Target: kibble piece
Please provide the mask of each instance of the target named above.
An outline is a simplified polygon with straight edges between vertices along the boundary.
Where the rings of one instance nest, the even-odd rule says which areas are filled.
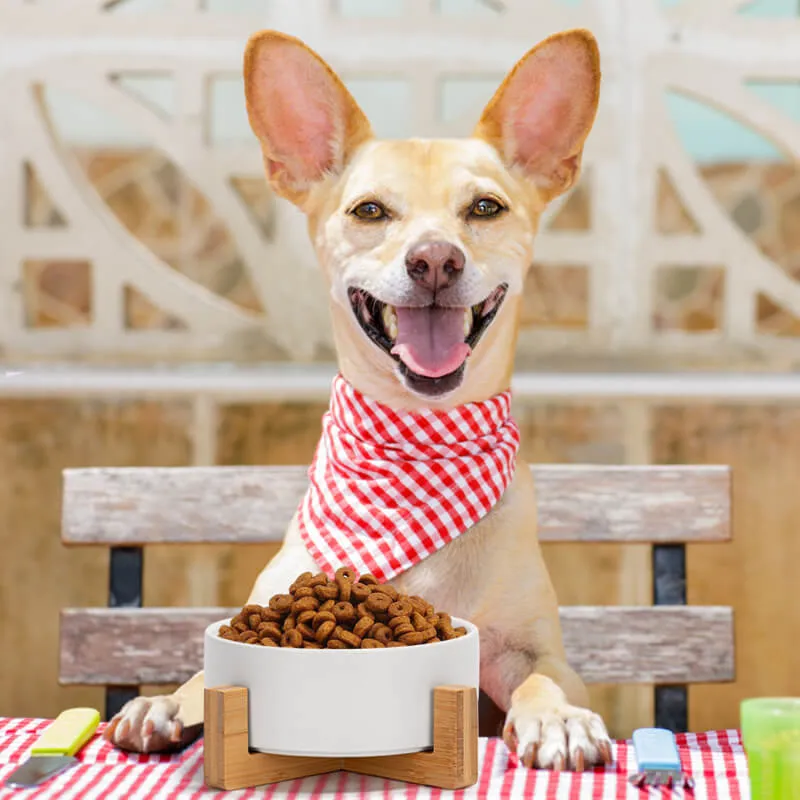
[[[297,624],[311,624],[316,617],[318,612],[312,609],[310,610],[302,611],[298,614],[296,618]]]
[[[335,572],[335,581],[338,591],[338,599],[341,601],[351,601],[352,585],[356,579],[356,575],[354,571],[348,568],[341,568]]]
[[[408,634],[415,632],[414,626],[409,623],[405,623],[395,627],[393,633],[396,639]]]
[[[315,633],[315,637],[316,641],[321,643],[326,641],[329,638],[336,628],[336,624],[335,620],[333,621],[326,620],[318,627]]]
[[[311,572],[305,572],[298,576],[298,577],[290,587],[290,593],[295,594],[297,589],[303,587],[307,587],[313,576]]]
[[[257,631],[261,638],[265,637],[279,640],[283,634],[281,628],[277,623],[271,622],[262,622]]]
[[[399,599],[399,593],[394,587],[389,584],[381,584],[378,588],[378,590],[385,594],[389,596],[393,602]]]
[[[300,632],[296,629],[292,629],[285,632],[281,640],[281,646],[285,647],[298,648],[303,646],[303,638]]]
[[[321,584],[314,587],[314,591],[316,595],[321,601],[330,600],[338,600],[339,589],[335,583],[331,584]]]
[[[390,617],[408,617],[413,611],[413,607],[409,601],[403,600],[396,600],[390,604],[387,610]]]
[[[334,614],[330,611],[320,611],[316,613],[313,621],[312,626],[316,631],[322,623],[328,621],[332,622],[336,625],[336,618]]]
[[[280,613],[288,612],[291,608],[294,600],[290,594],[283,594],[281,595],[276,595],[271,598],[269,602],[269,608]]]
[[[345,602],[341,601],[335,604],[331,611],[339,624],[351,622],[356,618],[356,611],[350,602]]]
[[[342,579],[337,579],[338,599],[341,601],[350,601],[352,596],[352,585],[349,581]]]
[[[375,639],[384,644],[386,644],[393,639],[394,635],[391,629],[386,625],[378,623],[374,626],[370,632],[370,636]]]
[[[436,629],[432,626],[420,631],[424,637],[422,641],[429,641],[436,637]]]
[[[341,627],[337,626],[333,633],[333,637],[343,642],[353,648],[358,648],[361,644],[361,639],[352,632]]]
[[[297,631],[300,633],[304,640],[315,640],[315,632],[310,626],[305,623],[298,623],[295,629]]]
[[[374,612],[386,612],[391,604],[392,602],[391,598],[382,592],[378,591],[372,591],[365,602],[366,608]]]
[[[391,617],[387,623],[390,628],[394,630],[399,626],[405,624],[411,625],[411,620],[409,616],[397,616],[395,617]]]
[[[371,592],[372,586],[365,584],[362,582],[354,582],[351,587],[351,601],[356,605],[365,601]]]
[[[424,616],[428,612],[429,604],[422,598],[418,596],[411,596],[409,600],[416,611],[420,613]]]
[[[353,628],[353,633],[360,637],[365,638],[375,623],[371,617],[365,616],[358,619]]]
[[[304,611],[310,611],[308,610],[316,611],[319,607],[320,604],[318,598],[311,596],[306,596],[294,601],[291,607],[292,613],[298,614]]]
[[[429,624],[425,617],[417,612],[414,612],[411,617],[411,623],[415,630],[419,631],[427,628]]]

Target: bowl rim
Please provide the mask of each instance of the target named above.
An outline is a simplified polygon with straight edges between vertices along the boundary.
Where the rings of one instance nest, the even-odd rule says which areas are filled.
[[[233,641],[219,637],[216,633],[221,625],[230,623],[230,618],[227,617],[209,624],[204,631],[204,636],[223,643],[227,646],[246,648],[250,651],[272,653],[283,652],[306,653],[315,653],[324,652],[340,654],[346,653],[381,654],[405,652],[420,649],[427,651],[422,645],[404,648],[377,648],[323,649],[280,647],[260,647],[247,643]],[[470,641],[474,639],[479,639],[479,631],[477,626],[468,620],[453,616],[451,618],[454,626],[458,627],[462,626],[467,628],[466,635],[449,640],[433,643],[438,646],[452,646],[461,641]]]

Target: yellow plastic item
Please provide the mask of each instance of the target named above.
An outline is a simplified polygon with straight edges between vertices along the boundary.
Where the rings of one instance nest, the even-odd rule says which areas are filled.
[[[31,756],[50,755],[61,755],[74,756],[92,736],[99,725],[100,715],[96,709],[88,708],[72,708],[62,712],[35,743],[31,751]]]

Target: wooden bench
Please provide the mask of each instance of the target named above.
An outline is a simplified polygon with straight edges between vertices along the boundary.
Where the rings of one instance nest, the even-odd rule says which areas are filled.
[[[142,608],[142,576],[145,545],[159,543],[259,543],[280,541],[307,485],[305,467],[203,467],[195,468],[109,468],[65,470],[61,540],[68,545],[104,545],[110,548],[109,608],[63,609],[60,624],[60,682],[107,686],[106,713],[109,718],[137,691],[140,684],[181,683],[202,667],[202,631],[209,622],[235,613],[233,608]],[[726,466],[585,466],[535,465],[540,539],[544,542],[600,542],[652,544],[653,606],[580,606],[560,608],[568,659],[587,682],[655,684],[655,723],[679,732],[687,730],[687,683],[729,681],[734,675],[733,616],[730,607],[686,606],[685,543],[721,541],[730,539],[730,472]]]

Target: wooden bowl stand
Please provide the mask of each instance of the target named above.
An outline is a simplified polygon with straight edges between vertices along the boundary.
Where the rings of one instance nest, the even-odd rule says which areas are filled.
[[[290,756],[257,752],[249,750],[248,715],[248,689],[240,687],[205,688],[204,709],[204,773],[206,786],[219,789],[234,790],[341,770],[446,789],[465,788],[474,784],[478,777],[477,691],[472,687],[445,686],[434,689],[433,704],[434,741],[432,750],[400,755],[368,757],[337,758]]]

